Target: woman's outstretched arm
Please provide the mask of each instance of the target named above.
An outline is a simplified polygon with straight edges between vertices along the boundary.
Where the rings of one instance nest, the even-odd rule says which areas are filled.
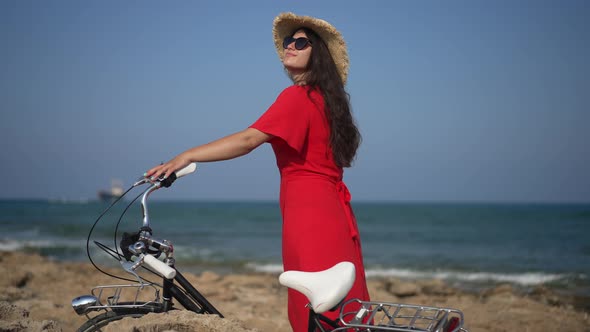
[[[267,134],[253,128],[248,128],[241,131],[200,146],[194,147],[183,152],[164,164],[153,167],[144,174],[147,177],[157,178],[163,175],[167,177],[174,172],[185,167],[192,162],[208,162],[226,160],[242,156],[249,153],[262,144],[270,140],[273,136]]]

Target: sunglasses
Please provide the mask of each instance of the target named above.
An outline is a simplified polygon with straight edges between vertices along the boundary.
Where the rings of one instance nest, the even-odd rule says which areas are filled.
[[[294,45],[296,50],[301,50],[305,48],[308,44],[310,45],[312,44],[311,40],[308,39],[304,37],[295,38],[291,36],[289,36],[284,38],[283,43],[283,49],[287,49],[290,44],[294,42],[295,43]]]

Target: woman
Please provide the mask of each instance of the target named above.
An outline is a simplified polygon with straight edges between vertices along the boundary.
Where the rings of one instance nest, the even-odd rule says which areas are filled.
[[[358,229],[350,204],[350,194],[342,181],[343,167],[350,167],[360,143],[360,135],[353,121],[347,94],[344,87],[347,78],[349,62],[345,43],[340,33],[326,21],[306,16],[300,16],[290,13],[283,13],[274,18],[273,35],[278,54],[289,76],[294,84],[284,90],[266,112],[249,128],[212,142],[187,150],[166,163],[155,167],[146,172],[146,176],[156,178],[162,175],[167,176],[193,162],[205,162],[232,159],[246,154],[268,141],[274,150],[281,176],[280,203],[283,221],[283,264],[285,270],[317,271],[326,269],[342,261],[349,261],[355,264],[357,274],[355,283],[348,297],[369,300],[366,284]],[[308,302],[302,294],[289,289],[289,319],[294,332],[307,331],[308,312],[305,306]],[[336,312],[327,315],[337,316]]]

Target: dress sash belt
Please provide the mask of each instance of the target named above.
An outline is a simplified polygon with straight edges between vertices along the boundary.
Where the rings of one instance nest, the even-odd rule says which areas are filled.
[[[359,236],[359,233],[355,217],[350,204],[351,199],[351,195],[347,187],[343,181],[337,181],[337,189],[340,200],[344,207],[345,212],[349,226],[351,237],[356,240]]]

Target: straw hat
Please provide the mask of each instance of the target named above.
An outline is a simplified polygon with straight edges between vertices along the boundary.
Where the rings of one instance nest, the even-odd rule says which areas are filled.
[[[346,83],[349,65],[349,59],[345,41],[339,31],[329,23],[320,19],[308,16],[299,16],[290,12],[281,13],[274,19],[273,26],[273,36],[276,49],[280,59],[283,60],[283,39],[293,33],[296,29],[304,27],[312,30],[317,33],[326,44],[334,61],[344,84]]]

